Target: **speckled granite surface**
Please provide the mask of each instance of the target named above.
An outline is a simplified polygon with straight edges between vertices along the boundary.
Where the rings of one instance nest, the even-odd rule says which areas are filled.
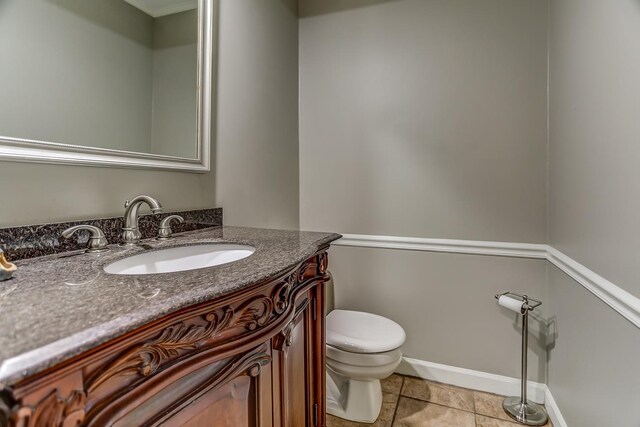
[[[338,234],[227,227],[218,227],[209,229],[184,233],[167,242],[143,241],[143,246],[129,247],[111,246],[111,251],[104,254],[87,254],[79,251],[20,261],[13,279],[0,283],[0,388],[17,382],[22,379],[181,308],[223,296],[281,273],[310,257],[320,248],[339,238]],[[103,271],[103,266],[116,260],[142,252],[176,246],[207,243],[211,242],[232,242],[250,245],[256,248],[255,253],[243,260],[219,266],[182,272],[139,276],[110,275]]]
[[[123,217],[108,217],[110,218],[92,219],[47,224],[0,228],[0,249],[4,250],[8,258],[13,261],[72,251],[86,248],[89,237],[89,231],[79,231],[70,239],[61,238],[61,233],[69,227],[82,224],[94,225],[102,229],[110,243],[121,243],[121,236],[123,224]],[[179,214],[185,219],[184,223],[172,222],[172,229],[176,232],[185,232],[222,225],[222,208],[217,208],[199,210],[177,211],[143,215],[139,216],[139,228],[143,238],[151,238],[156,237],[160,221],[171,214]]]

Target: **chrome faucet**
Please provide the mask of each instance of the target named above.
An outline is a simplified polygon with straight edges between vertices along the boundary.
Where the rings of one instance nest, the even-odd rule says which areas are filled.
[[[125,203],[125,208],[123,233],[122,235],[123,245],[134,245],[138,243],[142,237],[138,227],[139,210],[142,204],[147,204],[151,209],[151,213],[160,213],[163,209],[160,203],[155,199],[149,196],[141,195]]]

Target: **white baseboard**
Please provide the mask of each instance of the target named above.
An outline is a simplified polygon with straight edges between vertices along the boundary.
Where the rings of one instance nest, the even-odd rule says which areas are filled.
[[[564,419],[557,404],[556,403],[548,386],[545,386],[545,407],[547,410],[550,419],[554,427],[568,427],[568,425]]]
[[[520,379],[451,366],[404,357],[400,365],[395,371],[401,374],[415,376],[421,378],[481,391],[508,396],[519,396],[521,384]],[[546,385],[530,381],[528,383],[528,395],[531,400],[538,403],[544,403]]]
[[[520,379],[457,367],[430,362],[404,357],[396,372],[403,375],[407,375],[467,388],[507,396],[520,396]],[[537,403],[545,404],[551,421],[555,427],[567,427],[558,407],[546,384],[528,381],[528,398]]]

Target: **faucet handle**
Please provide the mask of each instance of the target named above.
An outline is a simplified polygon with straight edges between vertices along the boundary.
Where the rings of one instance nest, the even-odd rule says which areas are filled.
[[[169,239],[172,234],[171,223],[174,220],[180,223],[184,223],[184,218],[178,215],[170,215],[162,220],[159,226],[157,240],[164,240]]]
[[[88,230],[90,232],[89,245],[85,252],[90,253],[97,253],[104,252],[109,250],[107,246],[108,242],[105,235],[101,229],[97,227],[90,225],[77,225],[67,229],[62,232],[62,237],[66,238],[70,238],[76,231],[84,230]]]

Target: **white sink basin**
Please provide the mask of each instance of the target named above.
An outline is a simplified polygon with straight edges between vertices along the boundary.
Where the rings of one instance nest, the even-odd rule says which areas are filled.
[[[127,275],[142,275],[185,271],[215,266],[230,263],[247,257],[255,252],[255,248],[243,245],[219,243],[221,244],[205,244],[170,248],[139,254],[111,263],[104,267],[105,272],[112,274]]]

